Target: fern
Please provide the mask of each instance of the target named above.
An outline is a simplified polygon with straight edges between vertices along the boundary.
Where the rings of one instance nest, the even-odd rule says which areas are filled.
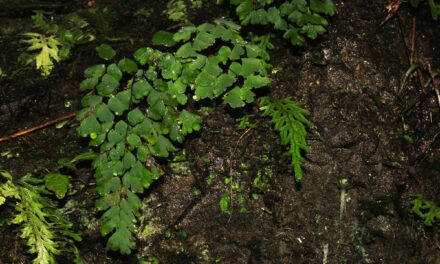
[[[111,234],[106,245],[113,250],[118,250],[123,254],[130,254],[135,245],[131,234],[137,232],[135,224],[139,215],[141,201],[138,195],[148,188],[152,182],[160,177],[161,169],[157,166],[154,157],[168,157],[169,153],[177,150],[171,141],[182,142],[185,135],[200,129],[201,117],[185,110],[179,111],[177,107],[186,102],[187,98],[181,82],[172,80],[175,68],[181,66],[174,56],[149,48],[141,48],[133,54],[139,64],[127,57],[108,65],[101,64],[89,67],[85,72],[86,79],[80,84],[80,90],[91,90],[82,100],[84,108],[76,115],[81,122],[78,132],[81,136],[91,138],[89,145],[93,147],[100,147],[100,153],[93,163],[97,185],[96,191],[102,196],[96,203],[97,208],[105,212],[102,216],[101,234],[105,236]],[[112,60],[116,53],[110,46],[104,44],[97,48],[99,56],[106,60]],[[120,86],[121,81],[127,81],[126,85]],[[141,67],[148,63],[146,68]]]
[[[61,45],[54,36],[46,36],[42,34],[29,32],[23,35],[29,38],[21,41],[30,45],[27,49],[27,51],[39,51],[26,62],[31,63],[34,59],[36,62],[36,66],[37,70],[41,70],[43,76],[48,76],[52,70],[54,66],[53,60],[59,61],[59,46]]]
[[[272,50],[275,46],[269,41],[274,37],[274,34],[270,33],[271,34],[268,34],[260,36],[251,36],[253,43],[257,43],[258,46],[261,50],[261,56],[265,61],[269,61],[270,60],[270,56],[268,52],[268,50]]]
[[[292,45],[302,46],[305,41],[305,36],[314,40],[319,35],[327,31],[325,28],[328,24],[328,22],[323,15],[333,16],[336,12],[336,7],[331,0],[310,0],[309,5],[306,0],[298,0],[286,1],[280,5],[274,4],[274,0],[230,0],[230,4],[237,5],[236,12],[239,17],[242,25],[254,24],[255,25],[273,25],[274,29],[284,31],[283,38],[290,40]]]
[[[88,23],[75,13],[68,14],[65,18],[65,21],[59,25],[54,22],[52,18],[49,22],[41,11],[34,11],[37,13],[32,16],[34,23],[34,27],[38,29],[40,32],[44,32],[43,34],[32,32],[24,33],[23,35],[26,39],[21,40],[22,43],[26,43],[28,46],[26,49],[27,52],[23,52],[20,56],[19,60],[23,61],[24,60],[27,65],[35,61],[37,70],[40,70],[42,75],[46,77],[50,74],[54,67],[54,62],[58,62],[68,57],[70,53],[70,49],[75,45],[91,41],[96,38],[87,32]]]
[[[98,39],[104,40],[108,40],[110,38],[110,34],[112,30],[112,25],[115,21],[117,13],[109,8],[105,7],[106,8],[91,8],[79,11],[79,15],[86,20],[88,24],[90,24],[96,35]]]
[[[179,0],[170,0],[167,2],[167,6],[163,13],[167,15],[168,19],[172,20],[176,22],[181,22],[187,24],[192,24],[188,18],[188,11],[188,7],[185,1]],[[194,9],[198,9],[202,7],[204,1],[207,1],[205,0],[193,0],[191,1],[191,5],[189,8]]]
[[[97,190],[101,197],[96,204],[97,208],[103,211],[101,232],[103,236],[110,235],[107,246],[113,250],[118,250],[123,254],[130,254],[134,244],[132,236],[136,231],[135,223],[138,216],[141,203],[139,195],[161,176],[161,169],[156,165],[155,157],[168,157],[170,153],[177,150],[173,142],[183,142],[186,135],[200,129],[201,117],[182,109],[190,97],[197,101],[223,99],[223,103],[236,109],[254,101],[255,94],[253,90],[267,85],[269,81],[267,70],[268,66],[261,57],[260,48],[243,40],[239,33],[240,27],[230,21],[218,19],[212,24],[206,23],[199,26],[187,26],[174,33],[159,31],[153,36],[153,43],[159,46],[176,47],[176,52],[164,52],[147,47],[138,49],[134,54],[135,61],[127,58],[112,62],[117,53],[106,44],[97,47],[98,55],[111,63],[94,65],[85,70],[85,79],[80,85],[80,89],[90,91],[82,100],[83,108],[76,117],[82,122],[77,132],[84,137],[90,137],[90,147],[100,147],[100,153],[93,163],[97,185]]]
[[[35,264],[55,263],[54,255],[60,254],[61,244],[72,242],[69,237],[79,241],[82,239],[77,235],[69,230],[72,224],[63,218],[61,214],[56,208],[56,204],[51,200],[40,195],[48,193],[41,184],[42,180],[32,177],[31,173],[14,182],[11,174],[4,170],[0,170],[0,174],[8,180],[0,186],[0,205],[4,204],[8,199],[16,199],[15,207],[16,215],[12,218],[11,223],[20,225],[21,233],[21,238],[25,239],[31,253],[36,253],[37,255],[33,262]],[[72,252],[76,251],[73,245]]]
[[[239,35],[240,26],[228,20],[216,19],[213,24],[205,23],[197,27],[193,26],[184,27],[174,34],[163,31],[157,32],[153,38],[153,44],[171,47],[179,44],[179,49],[173,54],[182,64],[182,82],[193,90],[195,94],[193,98],[197,100],[223,98],[223,102],[234,108],[242,107],[247,103],[253,102],[255,96],[254,89],[266,86],[269,82],[267,70],[270,66],[262,57],[263,53],[261,48],[246,41]],[[206,50],[212,47],[217,51],[206,55]],[[224,44],[219,46],[218,42]]]
[[[291,165],[293,166],[296,180],[301,182],[302,176],[301,163],[304,159],[301,154],[301,150],[308,152],[309,150],[306,144],[306,137],[307,133],[304,125],[311,125],[311,123],[303,116],[310,113],[306,110],[301,108],[299,102],[292,101],[290,97],[282,99],[275,99],[268,97],[262,97],[260,100],[260,108],[263,112],[262,116],[271,116],[276,130],[280,131],[281,141],[283,145],[289,145],[289,149],[287,153],[291,158]]]
[[[187,7],[184,1],[178,0],[169,0],[167,4],[167,7],[162,13],[167,15],[168,19],[178,22],[187,23],[189,24],[190,22],[188,18],[187,11]]]
[[[420,195],[419,194],[414,196],[417,197],[409,203],[413,204],[413,206],[412,211],[423,219],[426,226],[431,226],[435,223],[438,223],[440,220],[440,207],[436,206],[438,205],[431,201],[427,200]]]

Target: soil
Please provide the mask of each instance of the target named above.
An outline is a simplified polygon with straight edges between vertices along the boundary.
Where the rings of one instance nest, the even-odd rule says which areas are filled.
[[[286,151],[268,118],[262,118],[256,102],[240,112],[221,105],[205,112],[202,131],[188,138],[182,147],[187,155],[185,161],[159,160],[166,173],[144,195],[136,250],[131,256],[124,256],[106,249],[106,239],[100,236],[99,212],[93,207],[95,198],[93,172],[89,163],[80,163],[79,175],[72,175],[70,193],[59,205],[78,204],[65,215],[74,223],[74,231],[81,233],[83,241],[76,244],[83,258],[89,263],[138,263],[141,259],[150,264],[155,259],[162,263],[386,263],[440,263],[439,227],[426,227],[421,219],[411,212],[413,194],[421,194],[428,200],[440,203],[438,187],[440,182],[440,108],[434,91],[424,89],[416,77],[409,79],[397,97],[403,78],[410,65],[412,17],[416,17],[415,52],[423,64],[431,63],[433,69],[440,69],[440,23],[432,20],[428,8],[413,9],[404,3],[390,20],[380,26],[387,15],[387,1],[338,0],[338,15],[329,20],[328,33],[300,48],[293,46],[281,39],[274,40],[275,48],[271,53],[271,63],[276,71],[271,77],[271,85],[261,93],[278,98],[290,96],[310,112],[308,119],[314,124],[308,128],[307,142],[310,150],[303,165],[303,181],[295,182]],[[5,136],[79,110],[81,94],[78,88],[84,69],[94,64],[93,44],[75,47],[70,59],[59,64],[49,78],[43,79],[34,71],[28,71],[16,78],[4,79],[1,84],[8,99],[0,96],[0,136]],[[24,136],[0,143],[1,153],[11,153],[10,157],[2,155],[0,165],[16,177],[32,171],[37,177],[57,166],[53,156]],[[72,121],[61,129],[50,126],[30,134],[58,157],[72,157],[87,150],[87,142],[76,135],[76,122]],[[32,258],[13,226],[1,225],[0,263],[30,263]],[[153,32],[173,25],[154,11],[150,30],[142,38],[146,43]],[[231,196],[227,178],[239,187],[232,192],[232,213],[223,213],[220,207],[220,199]],[[237,129],[237,118],[245,114],[253,115],[250,121],[256,126],[246,131]],[[3,55],[1,67],[5,73],[18,64],[4,65],[6,60],[14,61],[18,51],[12,51]],[[138,34],[136,26],[146,27],[142,21],[131,21],[135,26],[120,25],[119,32]],[[142,6],[138,3],[116,1],[116,5],[128,13]],[[198,22],[213,16],[212,7],[192,14]],[[138,44],[120,43],[117,50],[134,51]],[[20,19],[14,16],[1,18],[3,25],[12,25]],[[4,205],[0,214],[2,222],[14,212]],[[162,1],[153,1],[152,10],[161,10]],[[68,255],[58,258],[59,263],[72,263]],[[14,115],[12,119],[6,104],[12,105]],[[29,26],[29,22],[23,22],[17,32]],[[75,6],[85,5],[80,1],[74,1]],[[226,15],[232,10],[221,10]],[[324,66],[316,61],[326,61]]]

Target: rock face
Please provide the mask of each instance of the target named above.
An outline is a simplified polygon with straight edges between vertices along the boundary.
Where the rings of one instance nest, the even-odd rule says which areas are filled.
[[[271,55],[274,72],[270,87],[261,89],[261,94],[282,98],[290,96],[310,111],[307,143],[312,152],[305,154],[302,183],[295,182],[289,158],[268,118],[262,118],[256,103],[244,110],[255,127],[245,131],[236,130],[238,114],[227,107],[221,106],[205,115],[202,130],[185,141],[186,160],[169,162],[158,160],[166,174],[145,193],[137,241],[138,256],[125,257],[114,254],[108,262],[105,241],[99,233],[99,221],[95,220],[93,175],[81,172],[81,179],[73,182],[77,191],[84,182],[87,186],[72,197],[83,202],[80,222],[85,226],[80,252],[91,263],[137,263],[138,257],[150,263],[220,263],[224,264],[315,263],[440,263],[438,248],[439,238],[437,227],[426,228],[420,218],[411,213],[412,194],[418,193],[440,205],[438,189],[440,178],[439,108],[434,92],[421,88],[418,78],[410,78],[403,87],[401,80],[410,66],[412,14],[417,20],[415,52],[422,63],[432,62],[432,69],[440,69],[440,23],[431,20],[428,8],[411,9],[405,3],[388,22],[379,27],[386,15],[387,1],[336,0],[338,14],[330,19],[327,33],[299,49],[279,38]],[[21,96],[21,92],[9,90],[13,110],[19,112],[37,99],[41,108],[19,116],[22,125],[31,126],[45,121],[42,114],[49,104],[52,113],[70,112],[64,105],[65,98],[73,101],[73,105],[79,105],[78,82],[64,77],[71,74],[64,70],[63,81],[51,91],[57,100],[46,102],[46,93],[38,91],[42,96]],[[20,154],[27,163],[21,164],[16,159],[1,160],[0,165],[17,174],[31,170],[47,154],[23,140],[14,145],[10,141],[1,147]],[[61,146],[56,150],[62,155],[85,152],[86,144],[81,143],[73,129],[61,132],[54,129],[36,133],[49,146]],[[30,262],[29,256],[23,255],[16,259],[11,252],[18,252],[19,238],[4,224],[0,229],[8,244],[1,244],[0,262]],[[6,123],[10,117],[5,101],[0,100],[0,123]],[[216,11],[195,14],[198,21]],[[3,126],[1,132],[6,134],[14,128]],[[10,212],[3,210],[0,219],[6,218]],[[121,6],[131,1],[115,1]],[[77,64],[85,67],[90,64],[86,61]],[[153,1],[155,5],[163,5],[163,1]],[[159,19],[160,13],[152,15]]]
[[[184,229],[188,236],[177,248],[167,247],[172,252],[187,252],[188,263],[210,263],[211,258],[221,258],[221,263],[421,263],[439,261],[437,255],[428,254],[429,248],[425,246],[429,239],[437,239],[436,231],[424,230],[423,223],[411,214],[410,194],[423,191],[435,198],[437,191],[426,183],[438,181],[438,170],[432,161],[439,160],[438,145],[426,153],[426,158],[411,162],[410,153],[414,151],[424,152],[423,146],[433,141],[437,124],[428,117],[439,120],[438,107],[431,94],[425,95],[409,85],[398,99],[395,96],[401,84],[401,80],[409,66],[406,46],[410,36],[410,23],[399,27],[399,18],[395,17],[382,27],[377,28],[383,18],[385,3],[367,3],[363,1],[338,1],[339,15],[331,20],[328,35],[300,49],[277,43],[280,48],[275,51],[273,66],[281,68],[273,77],[270,92],[275,97],[293,96],[295,100],[303,102],[311,113],[308,118],[315,125],[309,128],[308,144],[312,151],[306,155],[307,161],[303,164],[304,176],[302,183],[295,183],[288,159],[281,154],[286,150],[280,146],[278,136],[265,119],[239,141],[241,133],[233,129],[234,121],[227,109],[218,108],[207,117],[201,139],[189,142],[187,151],[191,165],[191,174],[177,180],[178,191],[165,199],[170,202],[180,195],[178,190],[188,194],[186,185],[206,181],[211,173],[219,174],[209,186],[202,182],[203,196],[191,205],[190,200],[179,198],[178,203],[189,206],[175,210],[186,215],[177,223],[179,232]],[[219,203],[221,197],[229,191],[223,181],[232,176],[233,180],[244,186],[233,194],[234,210],[231,215],[221,213]],[[416,50],[424,56],[439,52],[430,50],[438,40],[432,31],[439,26],[432,22],[429,29],[420,29],[426,36]],[[398,16],[410,22],[409,9],[403,6]],[[239,194],[245,197],[246,212],[240,212]],[[340,179],[348,181],[342,203]],[[260,176],[266,186],[256,187],[252,181]],[[417,143],[410,144],[404,138],[405,134],[417,138]],[[325,67],[314,64],[315,59],[327,61]],[[157,210],[166,219],[166,208]],[[404,184],[405,188],[399,191],[396,185]],[[252,194],[258,194],[259,200],[252,200]],[[426,102],[417,101],[410,104],[413,97]],[[166,183],[177,181],[170,176]]]

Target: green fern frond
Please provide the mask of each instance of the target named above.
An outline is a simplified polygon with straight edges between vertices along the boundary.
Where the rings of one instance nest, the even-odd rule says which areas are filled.
[[[57,211],[55,202],[40,195],[48,193],[41,184],[42,180],[33,177],[29,173],[20,179],[15,181],[10,173],[4,170],[0,170],[0,174],[8,180],[0,186],[0,206],[9,198],[15,199],[15,209],[16,213],[10,221],[11,223],[20,225],[21,238],[26,240],[26,243],[29,248],[29,252],[37,255],[33,262],[35,264],[44,264],[55,263],[54,255],[58,255],[61,251],[60,240],[64,240],[69,243],[69,239],[61,236],[68,236],[78,241],[82,239],[76,234],[68,230],[73,224],[64,219],[59,211]]]
[[[33,261],[33,263],[38,264],[54,263],[53,254],[59,254],[56,243],[53,239],[54,235],[51,229],[51,224],[46,221],[47,214],[41,210],[45,207],[43,199],[35,189],[31,189],[15,184],[12,180],[12,176],[6,171],[0,171],[3,176],[9,180],[0,186],[0,196],[2,200],[12,197],[18,200],[15,205],[15,209],[17,213],[11,221],[11,223],[21,225],[22,238],[28,241],[26,243],[29,247],[29,253],[37,253],[37,257]]]
[[[311,125],[311,123],[303,116],[310,113],[301,107],[300,103],[292,101],[290,97],[282,99],[276,99],[268,97],[262,97],[260,100],[260,110],[264,111],[262,116],[272,116],[272,121],[275,125],[274,128],[280,132],[281,140],[282,145],[289,145],[290,148],[287,153],[292,158],[291,165],[293,166],[296,180],[301,181],[302,177],[301,162],[305,160],[301,155],[301,150],[308,152],[310,151],[306,143],[306,137],[307,133],[304,125]]]
[[[164,173],[155,161],[155,157],[165,158],[177,150],[173,142],[182,143],[187,134],[200,130],[202,117],[184,110],[190,95],[196,101],[220,98],[233,108],[241,107],[254,101],[254,90],[265,86],[270,82],[267,70],[268,64],[261,58],[259,47],[243,40],[239,33],[240,26],[228,20],[216,19],[213,24],[206,23],[199,26],[185,26],[175,33],[159,31],[152,37],[153,44],[167,47],[180,46],[174,53],[164,52],[147,47],[138,49],[134,54],[134,60],[123,58],[108,65],[100,64],[87,68],[84,73],[86,79],[80,83],[80,90],[93,90],[82,99],[83,110],[78,113],[77,118],[81,123],[77,130],[82,137],[90,137],[89,147],[99,147],[101,153],[93,162],[97,184],[96,190],[101,197],[96,204],[98,209],[105,212],[102,217],[101,235],[111,235],[106,246],[113,250],[119,250],[123,254],[130,254],[135,245],[133,235],[137,232],[134,223],[139,215],[141,202],[137,195],[146,189]],[[117,52],[105,43],[96,48],[99,56],[105,60],[113,60]],[[211,56],[202,52],[219,47]],[[228,43],[218,47],[216,43]]]
[[[46,220],[47,214],[42,211],[44,207],[41,202],[42,197],[38,194],[25,188],[19,188],[21,200],[17,204],[15,208],[18,213],[12,220],[11,223],[22,225],[22,233],[21,238],[27,240],[26,244],[28,245],[30,253],[37,253],[37,257],[32,261],[37,264],[49,263],[54,263],[54,257],[52,256],[60,253],[54,240],[54,234],[51,229],[52,225]]]
[[[116,12],[108,8],[94,8],[92,9],[86,9],[79,12],[80,16],[89,24],[90,24],[92,28],[96,33],[97,37],[104,40],[108,39],[112,30],[112,25],[115,21],[116,16]]]
[[[29,32],[29,33],[22,34],[30,39],[23,40],[21,41],[30,45],[27,49],[27,51],[32,51],[39,50],[39,53],[33,57],[27,62],[29,63],[35,60],[37,70],[41,70],[43,76],[48,76],[52,70],[54,66],[53,60],[58,62],[60,59],[58,55],[59,51],[58,45],[59,46],[61,45],[54,36],[46,36],[42,34]]]

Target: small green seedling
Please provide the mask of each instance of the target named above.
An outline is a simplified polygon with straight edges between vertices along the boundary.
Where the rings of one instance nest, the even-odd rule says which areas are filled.
[[[416,198],[410,202],[413,206],[412,211],[423,219],[426,226],[433,226],[431,225],[436,224],[440,225],[439,221],[440,219],[440,207],[437,206],[437,204],[431,201],[426,200],[424,197],[419,194],[413,196]]]

